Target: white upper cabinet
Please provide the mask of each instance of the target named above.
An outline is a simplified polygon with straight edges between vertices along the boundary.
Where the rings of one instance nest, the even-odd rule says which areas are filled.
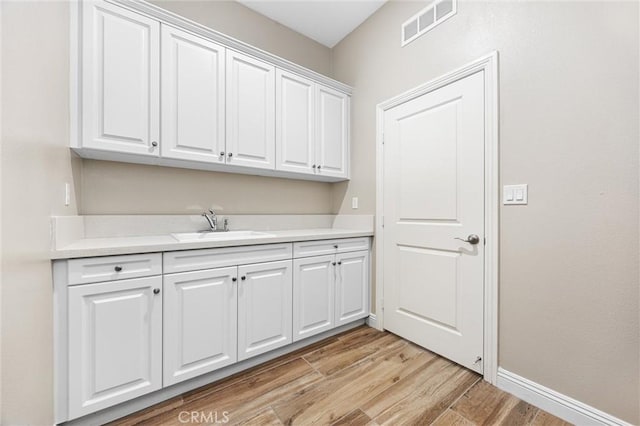
[[[161,151],[162,157],[216,163],[225,163],[225,48],[202,38],[163,24],[162,29],[162,126],[162,136]]]
[[[259,60],[228,49],[227,54],[227,100],[226,104],[227,142],[227,164],[265,169],[275,169],[275,67]]]
[[[349,87],[345,85],[172,14],[148,2],[128,2],[124,5],[104,0],[85,0],[71,3],[72,16],[70,33],[72,41],[71,64],[71,147],[82,157],[86,158],[279,177],[334,182],[349,179]]]
[[[321,175],[348,179],[349,173],[349,97],[344,93],[319,85],[317,93],[318,102],[316,154],[317,173]]]
[[[278,69],[276,73],[276,168],[279,170],[315,174],[315,118],[316,110],[315,97],[316,85],[310,80],[282,70]]]
[[[82,147],[123,153],[158,156],[159,125],[159,25],[157,21],[105,2],[82,2],[83,11],[82,94]]]

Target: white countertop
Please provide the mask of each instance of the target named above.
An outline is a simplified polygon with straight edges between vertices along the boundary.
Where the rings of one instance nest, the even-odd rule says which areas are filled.
[[[355,237],[372,236],[373,232],[369,230],[325,228],[309,229],[262,231],[270,235],[247,238],[201,241],[180,242],[170,235],[127,237],[85,238],[51,251],[51,259],[64,259],[99,256],[172,251],[198,249],[292,242]]]

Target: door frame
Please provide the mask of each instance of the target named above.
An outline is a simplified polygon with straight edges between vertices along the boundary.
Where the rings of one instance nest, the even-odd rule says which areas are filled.
[[[384,113],[392,108],[469,76],[478,72],[484,72],[484,80],[485,112],[484,116],[485,132],[484,162],[485,172],[484,182],[485,186],[484,202],[485,218],[484,297],[484,341],[483,345],[484,379],[493,384],[497,382],[498,340],[499,222],[500,195],[499,184],[499,112],[498,51],[492,52],[461,67],[378,104],[376,114],[376,222],[375,232],[376,246],[376,305],[375,327],[380,330],[384,330],[384,312],[383,308],[384,292],[384,227],[383,223],[384,211],[383,173],[384,159]]]

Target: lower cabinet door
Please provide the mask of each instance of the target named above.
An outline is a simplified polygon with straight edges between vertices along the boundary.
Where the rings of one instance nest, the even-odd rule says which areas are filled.
[[[163,322],[164,386],[168,386],[237,362],[237,342],[236,338],[237,320],[237,290],[236,286],[237,266],[200,271],[164,275],[164,315]]]
[[[162,388],[162,295],[160,291],[163,282],[160,276],[73,286],[68,288],[68,360],[69,418],[76,418]]]
[[[335,326],[342,325],[369,315],[369,251],[359,251],[355,252],[340,254],[336,255],[336,307]]]
[[[293,265],[294,269],[293,276],[293,340],[297,341],[333,328],[334,324],[335,288],[335,276],[336,260],[334,255],[326,255],[299,259],[295,259]]]
[[[292,342],[292,260],[238,266],[238,360],[243,360],[272,350],[286,345]]]

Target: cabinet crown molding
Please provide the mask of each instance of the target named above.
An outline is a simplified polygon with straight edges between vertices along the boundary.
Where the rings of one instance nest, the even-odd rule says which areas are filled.
[[[274,65],[279,68],[290,71],[305,77],[349,95],[353,93],[353,88],[350,86],[263,50],[222,33],[143,0],[105,0],[108,2],[122,6],[156,19],[163,23],[178,27],[215,42],[220,43],[233,50],[250,55]]]

